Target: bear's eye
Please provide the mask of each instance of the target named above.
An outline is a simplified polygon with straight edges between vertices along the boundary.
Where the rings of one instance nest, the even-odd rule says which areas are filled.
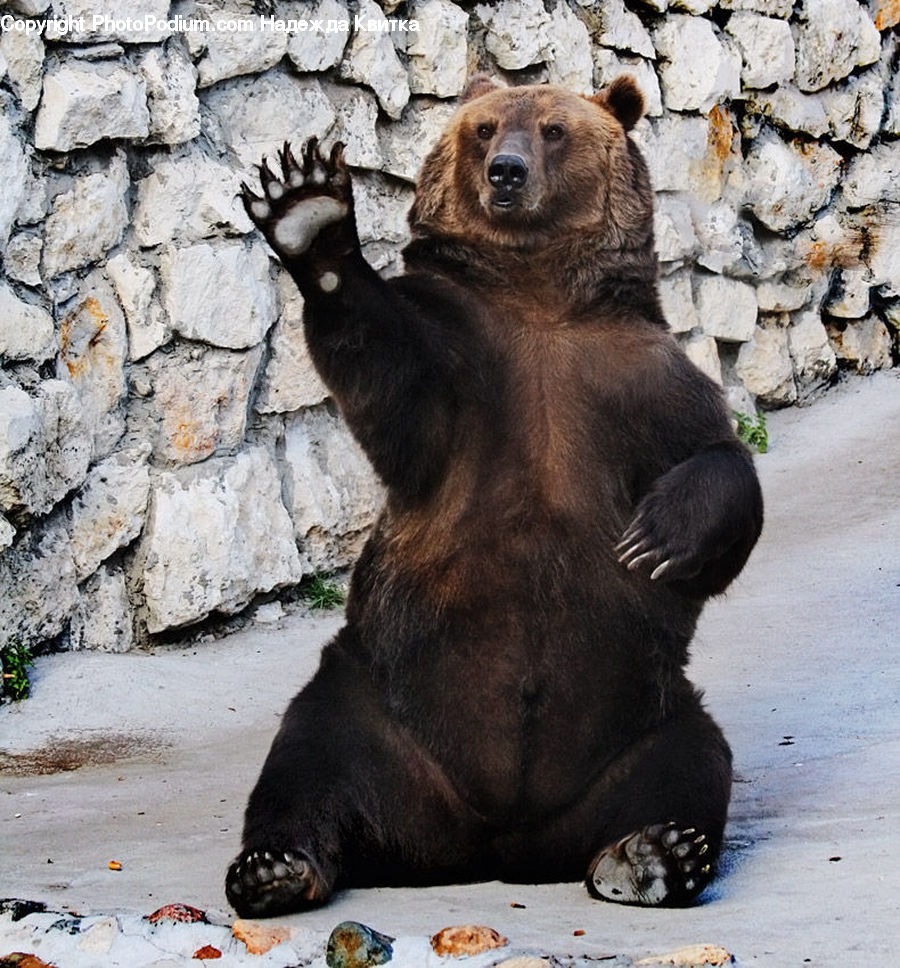
[[[490,140],[493,136],[495,132],[495,125],[488,123],[482,123],[477,126],[476,132],[479,139],[485,141]]]
[[[562,139],[565,133],[565,130],[561,124],[554,123],[546,126],[544,129],[543,134],[546,141],[558,141]]]

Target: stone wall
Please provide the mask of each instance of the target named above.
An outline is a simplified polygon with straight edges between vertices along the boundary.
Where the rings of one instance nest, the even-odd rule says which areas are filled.
[[[662,288],[672,326],[697,364],[725,384],[736,409],[804,401],[843,366],[863,371],[890,365],[900,314],[900,99],[897,0],[677,0],[576,2],[531,0],[483,3],[265,0],[261,3],[142,0],[14,0],[3,8],[0,69],[0,642],[14,636],[36,646],[125,650],[157,634],[243,609],[315,572],[350,564],[380,503],[379,487],[309,364],[300,327],[302,301],[234,199],[240,181],[284,140],[346,140],[365,254],[378,269],[396,272],[416,171],[472,71],[484,69],[511,82],[551,81],[587,93],[627,70],[645,90],[650,115],[636,129],[658,188],[658,243],[663,266]]]

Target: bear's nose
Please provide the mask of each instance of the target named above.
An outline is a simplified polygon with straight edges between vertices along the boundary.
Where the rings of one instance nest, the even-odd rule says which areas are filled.
[[[488,168],[488,179],[492,186],[499,189],[520,189],[526,182],[528,175],[528,167],[523,157],[513,154],[498,154],[491,161]]]

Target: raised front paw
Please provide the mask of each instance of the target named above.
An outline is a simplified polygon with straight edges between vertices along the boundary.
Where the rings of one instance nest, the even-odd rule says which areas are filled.
[[[226,895],[233,908],[241,917],[270,917],[304,909],[321,902],[327,898],[329,891],[322,883],[314,867],[307,857],[301,851],[251,850],[240,854],[229,868],[226,878]]]
[[[343,158],[344,145],[337,141],[326,160],[320,152],[317,138],[307,141],[299,163],[287,142],[279,153],[281,177],[272,172],[266,157],[258,167],[263,195],[254,194],[246,183],[242,183],[242,201],[249,216],[278,254],[288,258],[294,258],[306,252],[323,229],[348,217],[352,208],[350,180]]]
[[[588,891],[597,898],[621,903],[653,906],[664,905],[682,905],[690,902],[705,888],[713,873],[706,836],[691,827],[683,828],[673,822],[651,825],[631,834],[601,852],[592,864],[587,880]]]

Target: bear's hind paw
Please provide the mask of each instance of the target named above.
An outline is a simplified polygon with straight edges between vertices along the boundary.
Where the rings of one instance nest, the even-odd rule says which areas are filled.
[[[587,889],[595,897],[620,903],[650,906],[675,906],[689,903],[701,893],[712,876],[712,866],[706,837],[693,828],[681,828],[673,822],[651,825],[627,836],[601,852],[592,864],[587,877]]]
[[[315,868],[302,852],[255,850],[240,854],[229,868],[226,879],[226,894],[231,905],[241,917],[270,917],[304,909],[319,903],[327,897],[327,891],[323,892]]]

